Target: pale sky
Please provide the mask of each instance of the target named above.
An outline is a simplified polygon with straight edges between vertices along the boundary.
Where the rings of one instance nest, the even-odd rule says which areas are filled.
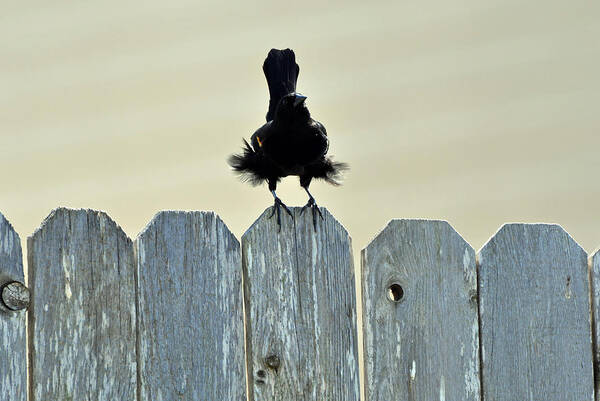
[[[0,210],[20,234],[22,243],[56,206],[105,210],[133,239],[158,210],[215,210],[238,238],[273,200],[266,187],[253,188],[236,180],[225,161],[264,121],[269,95],[261,67],[269,48],[294,48],[300,68],[298,90],[306,95],[311,114],[328,128],[331,155],[352,165],[342,188],[316,182],[311,185],[312,195],[346,227],[352,237],[355,255],[393,218],[427,218],[447,220],[477,250],[505,222],[549,222],[561,224],[589,253],[600,245],[600,135],[600,78],[600,3],[590,0],[366,2],[290,2],[154,1],[136,2],[112,1],[4,2],[0,19],[0,125],[2,129]],[[287,177],[277,193],[289,206],[303,205],[307,198],[296,177]]]

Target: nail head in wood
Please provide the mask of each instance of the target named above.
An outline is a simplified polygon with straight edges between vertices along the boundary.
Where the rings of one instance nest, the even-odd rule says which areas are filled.
[[[19,282],[15,281],[14,282],[10,282],[2,286],[1,292],[1,296],[3,304],[10,310],[15,311],[26,309],[29,307],[30,301],[30,292],[28,288],[23,284]]]

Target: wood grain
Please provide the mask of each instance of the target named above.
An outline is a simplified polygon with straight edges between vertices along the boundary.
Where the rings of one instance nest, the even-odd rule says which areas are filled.
[[[34,296],[29,318],[30,330],[30,366],[32,374],[31,400],[136,400],[136,355],[135,344],[136,332],[133,243],[106,213],[90,210],[74,210],[61,208],[52,212],[42,225],[28,240],[29,280]]]
[[[0,303],[0,399],[5,400],[25,401],[27,393],[27,382],[26,369],[27,365],[26,340],[26,316],[25,311],[12,311]],[[0,212],[0,287],[15,280],[24,284],[24,278],[20,238],[6,218]]]
[[[365,388],[367,401],[408,400],[480,400],[479,371],[479,341],[475,252],[446,221],[394,220],[362,251],[363,316],[366,381]]]
[[[594,400],[594,395],[588,269],[586,252],[559,226],[547,224],[505,224],[479,252],[481,333],[482,339],[482,380],[485,400],[557,400]]]
[[[243,314],[241,274],[240,245],[218,216],[211,212],[184,212],[169,211],[158,213],[138,237],[135,244],[138,265],[139,321],[139,351],[141,400],[226,400],[239,401],[246,400]]]
[[[282,227],[279,233],[274,217],[269,219],[271,209],[267,209],[242,237],[242,254],[245,290],[244,294],[247,328],[247,354],[250,400],[340,400],[359,400],[355,286],[350,236],[328,211],[322,208],[324,220],[319,219],[315,232],[310,211],[300,215],[300,208],[293,208],[294,220],[285,213],[282,217]]]

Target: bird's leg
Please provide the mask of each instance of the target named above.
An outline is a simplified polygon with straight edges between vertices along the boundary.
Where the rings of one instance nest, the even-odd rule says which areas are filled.
[[[311,208],[312,210],[313,223],[315,231],[316,231],[317,227],[317,217],[316,219],[317,214],[322,218],[320,219],[324,219],[324,218],[314,198],[311,194],[308,189],[308,186],[303,186],[309,197],[309,199],[307,203],[301,210],[301,215],[305,210],[307,208]]]
[[[274,203],[273,210],[269,217],[271,219],[276,212],[277,217],[277,221],[279,229],[279,233],[281,230],[281,212],[280,208],[283,207],[283,208],[293,219],[293,215],[292,213],[288,208],[280,199],[276,194],[274,189],[272,189],[271,192],[274,198]]]

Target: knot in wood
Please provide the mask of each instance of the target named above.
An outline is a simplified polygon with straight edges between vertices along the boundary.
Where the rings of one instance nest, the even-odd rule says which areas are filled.
[[[266,358],[265,357],[265,362],[268,367],[277,371],[280,366],[280,360],[278,356],[276,355],[271,355]]]
[[[1,292],[1,296],[3,304],[10,310],[15,311],[26,309],[29,307],[30,301],[30,292],[28,288],[23,284],[19,282],[15,281],[14,282],[10,282],[2,286]]]

